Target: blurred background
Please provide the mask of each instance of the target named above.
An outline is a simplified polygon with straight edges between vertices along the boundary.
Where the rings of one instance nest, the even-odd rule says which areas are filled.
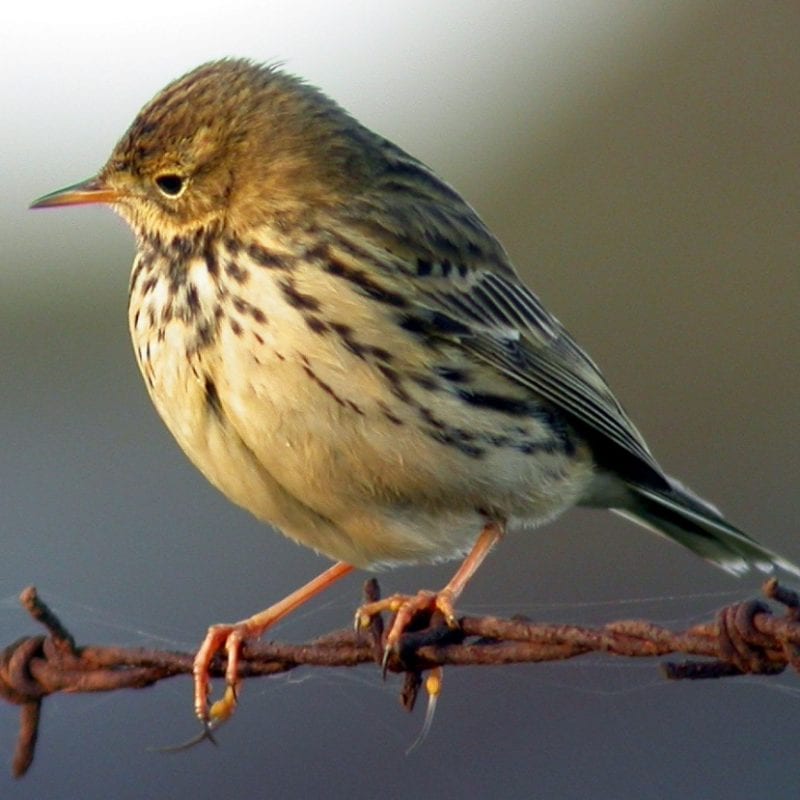
[[[722,3],[565,0],[422,2],[141,2],[98,8],[79,0],[68,4],[19,4],[4,15],[0,55],[0,244],[0,646],[39,629],[17,607],[17,592],[34,582],[80,641],[194,649],[210,622],[237,620],[281,597],[327,565],[235,509],[190,466],[152,410],[133,360],[126,325],[126,291],[134,244],[126,226],[104,208],[29,213],[32,198],[94,174],[142,104],[167,82],[205,60],[231,54],[276,60],[325,89],[357,117],[424,160],[463,192],[504,242],[525,278],[596,359],[665,467],[724,508],[731,520],[797,562],[800,253],[800,6],[796,0]],[[396,677],[382,684],[376,668],[307,672],[246,685],[239,713],[213,746],[166,757],[147,748],[180,742],[195,733],[189,679],[177,679],[145,692],[48,699],[35,766],[20,784],[0,768],[1,797],[278,797],[727,798],[796,795],[800,779],[796,750],[800,684],[796,676],[677,685],[662,681],[656,663],[622,663],[594,657],[562,664],[448,671],[434,727],[424,745],[406,757],[424,716],[400,710]],[[737,580],[610,514],[578,510],[542,530],[509,535],[462,598],[461,610],[591,624],[634,616],[683,627],[711,616],[717,607],[759,592],[760,575]],[[302,641],[351,622],[364,574],[346,580],[276,629],[275,638]],[[455,566],[381,575],[385,592],[439,587]],[[0,761],[9,761],[18,725],[16,708],[0,707]]]

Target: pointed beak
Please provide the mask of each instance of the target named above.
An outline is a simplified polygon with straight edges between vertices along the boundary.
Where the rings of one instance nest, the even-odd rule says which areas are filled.
[[[105,203],[109,204],[119,202],[122,196],[118,190],[109,187],[98,177],[94,177],[87,180],[42,196],[32,203],[29,208],[33,209],[86,204]]]

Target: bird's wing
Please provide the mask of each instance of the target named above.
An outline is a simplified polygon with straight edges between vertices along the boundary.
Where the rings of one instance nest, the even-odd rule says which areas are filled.
[[[628,463],[630,477],[660,486],[665,483],[662,472],[643,439],[607,385],[598,368],[536,296],[519,279],[505,252],[474,211],[458,194],[420,164],[405,162],[402,174],[408,181],[397,186],[400,191],[380,191],[381,214],[374,214],[376,197],[369,198],[357,214],[361,242],[380,243],[376,267],[395,283],[401,282],[404,295],[414,300],[414,312],[424,325],[426,334],[455,342],[478,358],[567,413],[584,430],[589,429],[599,455],[620,456]]]
[[[534,294],[517,280],[491,273],[476,274],[474,285],[466,292],[472,305],[492,321],[475,330],[473,336],[463,338],[462,346],[503,373],[569,414],[573,418],[660,475],[661,471],[651,454],[644,440],[608,387],[602,375],[594,363],[580,348],[555,318],[548,313]],[[457,290],[435,292],[432,299],[449,310],[462,300]],[[516,335],[509,336],[506,332],[510,326]]]

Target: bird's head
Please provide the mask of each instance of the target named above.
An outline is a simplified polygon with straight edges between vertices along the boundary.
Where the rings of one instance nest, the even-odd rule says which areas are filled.
[[[317,207],[343,202],[374,172],[369,133],[323,93],[274,67],[257,65],[249,61],[228,59],[203,65],[167,86],[140,111],[104,166],[94,178],[39,198],[32,208],[95,203],[108,203],[141,235],[156,232],[167,235],[182,235],[200,227],[221,226],[236,228],[271,221],[298,223]]]

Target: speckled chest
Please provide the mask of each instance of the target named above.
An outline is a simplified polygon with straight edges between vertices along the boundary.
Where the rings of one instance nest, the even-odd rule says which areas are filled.
[[[484,505],[488,495],[509,506],[564,470],[572,443],[545,409],[514,387],[484,373],[457,350],[430,345],[407,299],[334,251],[319,248],[310,253],[278,239],[268,248],[219,237],[144,243],[133,268],[129,316],[138,363],[158,411],[190,459],[220,488],[243,505],[252,505],[237,496],[236,475],[250,458],[290,493],[334,519],[358,505],[456,502],[473,508]]]

